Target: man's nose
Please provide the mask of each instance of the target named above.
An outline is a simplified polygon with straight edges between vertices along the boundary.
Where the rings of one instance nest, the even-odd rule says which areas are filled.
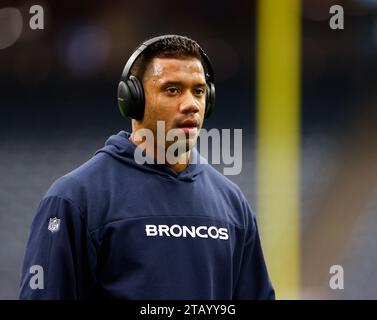
[[[180,112],[183,113],[187,114],[190,113],[195,113],[199,112],[200,108],[200,103],[194,96],[190,91],[183,96],[183,99],[180,105]]]

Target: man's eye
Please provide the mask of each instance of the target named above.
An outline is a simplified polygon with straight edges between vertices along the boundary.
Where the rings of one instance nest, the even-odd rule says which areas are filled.
[[[195,94],[199,96],[206,94],[205,93],[205,89],[203,88],[199,88],[195,89]]]
[[[166,88],[167,93],[173,95],[178,94],[179,92],[178,88],[174,87],[170,87]]]

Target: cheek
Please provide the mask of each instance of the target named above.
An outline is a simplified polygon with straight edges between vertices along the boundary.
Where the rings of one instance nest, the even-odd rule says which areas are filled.
[[[204,97],[203,100],[200,101],[200,106],[201,106],[199,110],[200,115],[203,120],[204,117],[206,104],[206,100]]]
[[[169,130],[172,120],[174,117],[174,109],[175,105],[172,100],[157,94],[155,95],[146,93],[146,102],[143,123],[144,126],[154,130],[157,128],[157,121],[165,121],[165,130]]]
[[[168,122],[169,122],[169,119],[174,117],[174,112],[176,111],[178,103],[173,99],[166,97],[162,95],[158,95],[155,101],[155,110],[158,114],[157,116],[159,120],[164,120]]]
[[[155,120],[156,117],[157,99],[155,94],[151,93],[147,90],[145,90],[145,104],[144,117],[143,122],[147,123],[146,124],[151,122]]]

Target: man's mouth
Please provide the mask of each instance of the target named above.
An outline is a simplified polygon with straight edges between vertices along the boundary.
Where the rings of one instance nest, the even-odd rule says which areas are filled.
[[[195,119],[188,119],[183,121],[178,124],[178,127],[186,127],[191,128],[196,127],[196,129],[199,125],[199,121]]]
[[[199,125],[199,121],[198,121],[195,119],[188,119],[183,121],[178,124],[178,128],[186,133],[196,133],[198,129]]]

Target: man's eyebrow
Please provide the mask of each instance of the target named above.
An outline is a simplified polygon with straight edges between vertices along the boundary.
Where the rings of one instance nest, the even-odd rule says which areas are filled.
[[[180,86],[184,84],[182,81],[176,81],[170,80],[166,80],[161,83],[161,86],[165,87],[168,86],[174,85],[178,85]],[[199,82],[195,84],[194,85],[194,86],[199,87],[205,87],[206,85],[206,83],[204,82]]]
[[[165,80],[167,81],[162,81],[161,86],[165,86],[176,85],[182,85],[182,82],[180,81],[173,81]]]

